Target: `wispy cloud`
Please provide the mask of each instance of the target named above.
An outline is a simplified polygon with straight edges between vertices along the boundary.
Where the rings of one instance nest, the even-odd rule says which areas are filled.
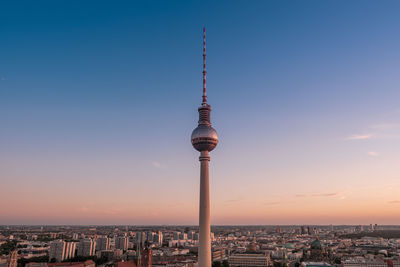
[[[327,197],[336,196],[340,193],[336,192],[331,192],[333,193],[313,193],[312,196],[315,197]]]
[[[368,154],[368,156],[374,157],[378,157],[381,155],[377,152],[373,151],[370,151],[366,154]]]
[[[236,203],[241,201],[242,200],[244,199],[240,197],[241,198],[229,199],[224,201],[225,204]]]
[[[388,203],[393,204],[400,204],[400,200],[391,200],[393,201],[388,201]]]
[[[353,135],[348,137],[347,140],[365,140],[370,139],[374,136],[371,134],[364,134],[360,135]]]
[[[277,205],[281,203],[280,201],[274,201],[270,202],[265,202],[264,205]]]
[[[152,164],[153,167],[157,169],[165,168],[166,166],[166,165],[161,163],[157,161],[153,161]]]
[[[346,139],[349,140],[360,140],[377,139],[400,138],[400,123],[397,118],[390,121],[389,121],[373,124],[369,126],[368,125],[368,130],[365,130],[366,134],[355,134],[347,137]]]
[[[337,196],[340,194],[337,192],[329,192],[327,193],[320,193],[304,194],[296,194],[295,197],[298,198],[315,197],[328,197]]]

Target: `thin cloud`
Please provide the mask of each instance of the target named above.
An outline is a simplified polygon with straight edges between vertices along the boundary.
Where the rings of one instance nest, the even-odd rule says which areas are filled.
[[[368,156],[374,157],[378,157],[381,155],[378,153],[373,151],[370,151],[366,154],[368,154]]]
[[[334,192],[330,193],[313,193],[312,196],[315,197],[329,197],[338,195],[340,193]]]
[[[152,164],[153,167],[157,169],[160,169],[165,167],[166,166],[157,161],[153,161]]]
[[[400,200],[391,200],[393,201],[388,201],[388,203],[393,204],[400,204]]]
[[[272,202],[266,202],[263,204],[268,205],[276,205],[282,203],[279,201],[274,201]]]
[[[331,192],[329,193],[317,193],[307,194],[309,195],[305,194],[296,194],[295,197],[298,198],[315,197],[330,197],[339,195],[339,193],[337,192]]]
[[[347,140],[365,140],[370,139],[374,136],[371,134],[365,134],[361,135],[353,135],[348,137]]]
[[[238,198],[234,199],[229,199],[224,201],[224,203],[229,204],[230,203],[234,203],[238,202],[242,200],[242,198]]]

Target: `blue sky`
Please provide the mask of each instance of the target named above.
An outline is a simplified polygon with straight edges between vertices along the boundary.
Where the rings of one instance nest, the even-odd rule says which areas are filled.
[[[400,68],[399,1],[240,1],[56,1],[14,2],[1,3],[0,14],[0,148],[0,175],[5,192],[0,198],[0,207],[8,210],[0,218],[6,223],[197,223],[198,166],[197,154],[190,144],[190,134],[197,122],[197,107],[201,101],[202,73],[202,26],[207,28],[208,98],[213,108],[212,121],[220,136],[220,144],[212,154],[212,180],[213,224],[254,223],[373,223],[391,223],[400,219],[393,214],[399,207],[399,161],[400,107],[399,72]],[[342,207],[367,207],[371,193],[376,207],[385,207],[379,218],[365,211],[354,217],[340,211]],[[314,212],[298,208],[314,202],[316,196],[324,206],[314,208]],[[28,199],[34,205],[33,214],[22,214]],[[329,206],[335,215],[324,220],[319,218]],[[18,196],[22,196],[10,206],[5,200]],[[250,206],[255,208],[245,216],[240,211]],[[295,210],[304,215],[291,216]],[[64,207],[64,212],[57,211],[57,207]]]

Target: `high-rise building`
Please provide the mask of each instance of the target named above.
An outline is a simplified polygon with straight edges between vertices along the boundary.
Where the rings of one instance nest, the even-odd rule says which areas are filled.
[[[51,242],[50,241],[49,260],[56,259],[56,261],[60,262],[66,259],[75,258],[76,244],[75,242],[67,242],[60,240],[56,240]]]
[[[81,239],[78,245],[78,256],[93,256],[95,255],[96,241],[90,238]]]
[[[147,242],[152,243],[153,241],[154,236],[154,232],[150,231],[148,232],[147,233]]]
[[[60,262],[64,260],[65,258],[65,250],[66,242],[65,242],[61,240],[57,240],[50,242],[49,258],[50,262],[52,259],[56,259],[57,262]]]
[[[301,226],[301,232],[302,236],[304,234],[306,234],[306,228],[303,226]]]
[[[115,240],[115,248],[118,249],[124,250],[124,251],[128,249],[128,243],[129,241],[127,237],[123,236],[124,237],[116,237]]]
[[[314,233],[314,232],[311,226],[308,226],[307,229],[308,234],[311,235]]]
[[[106,237],[99,237],[98,239],[97,237],[96,244],[96,249],[97,251],[104,250],[109,250],[110,248],[110,238]]]
[[[163,233],[160,231],[156,233],[155,234],[153,238],[153,242],[159,245],[160,246],[162,245],[163,241]]]
[[[188,233],[180,233],[179,236],[179,240],[187,240],[188,239],[187,234]]]
[[[136,243],[141,243],[139,244],[143,247],[146,240],[146,233],[144,232],[137,232],[136,235]]]
[[[179,240],[180,234],[180,232],[174,232],[173,235],[173,240]]]
[[[218,136],[216,131],[211,126],[210,118],[211,106],[207,103],[206,86],[206,40],[205,27],[203,30],[203,88],[202,105],[198,108],[199,116],[198,127],[192,132],[191,139],[191,143],[196,150],[200,152],[199,160],[201,165],[200,170],[200,190],[199,225],[199,252],[198,250],[199,267],[211,267],[211,251],[210,228],[210,210],[209,187],[209,163],[210,159],[209,152],[213,150],[218,144]]]
[[[189,231],[188,234],[188,239],[194,239],[195,232],[193,231]]]
[[[76,247],[76,243],[74,242],[66,242],[65,249],[65,255],[64,253],[65,259],[75,258],[73,257],[75,257]]]

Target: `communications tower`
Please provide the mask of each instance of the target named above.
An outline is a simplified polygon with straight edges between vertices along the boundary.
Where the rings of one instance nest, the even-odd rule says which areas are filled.
[[[210,226],[210,210],[209,187],[209,163],[210,159],[209,152],[213,150],[218,144],[218,135],[214,128],[211,127],[210,117],[211,107],[207,102],[206,87],[206,50],[205,27],[203,30],[203,88],[202,105],[198,108],[199,116],[198,127],[193,130],[191,137],[191,143],[196,150],[200,152],[199,160],[201,165],[200,170],[200,194],[199,217],[199,252],[198,250],[199,267],[211,267],[211,249]]]

